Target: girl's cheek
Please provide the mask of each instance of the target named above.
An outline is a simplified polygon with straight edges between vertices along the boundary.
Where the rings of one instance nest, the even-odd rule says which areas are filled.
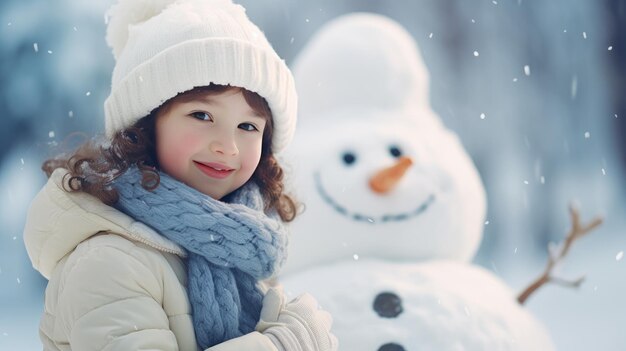
[[[247,164],[250,171],[253,172],[257,167],[259,163],[261,155],[261,145],[259,141],[258,145],[253,145],[251,149],[247,154],[246,163]]]
[[[164,138],[163,142],[158,149],[158,157],[162,167],[164,170],[172,175],[175,175],[184,170],[189,162],[193,159],[194,155],[200,147],[198,137],[193,133],[185,133],[179,132],[170,134]]]

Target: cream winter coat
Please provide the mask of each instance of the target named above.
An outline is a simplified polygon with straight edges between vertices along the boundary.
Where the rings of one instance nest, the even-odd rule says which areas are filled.
[[[27,251],[34,267],[49,281],[45,294],[45,308],[40,325],[40,336],[45,350],[197,350],[191,315],[191,309],[186,290],[186,271],[182,259],[185,254],[181,247],[161,236],[152,229],[85,193],[69,193],[63,190],[63,170],[58,168],[32,202],[28,215],[24,235]],[[243,350],[250,351],[276,351],[274,344],[265,336],[256,331],[213,347],[208,350],[215,351]]]

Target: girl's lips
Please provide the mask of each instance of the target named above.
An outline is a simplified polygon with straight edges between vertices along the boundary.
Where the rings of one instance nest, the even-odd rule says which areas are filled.
[[[194,160],[194,164],[205,174],[210,177],[218,179],[222,179],[230,175],[233,171],[235,170],[221,164],[213,163],[203,163],[195,161]]]

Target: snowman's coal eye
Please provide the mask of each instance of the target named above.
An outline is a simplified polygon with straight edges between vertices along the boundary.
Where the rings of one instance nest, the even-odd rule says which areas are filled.
[[[353,164],[356,160],[356,156],[351,152],[345,152],[342,156],[342,158],[343,162],[347,165],[349,165]]]
[[[402,156],[402,154],[403,154],[401,150],[398,146],[394,145],[393,145],[389,147],[389,151],[392,156],[397,158],[398,157]]]

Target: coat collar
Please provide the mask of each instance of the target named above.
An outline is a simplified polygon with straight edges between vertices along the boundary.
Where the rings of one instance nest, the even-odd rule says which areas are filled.
[[[106,205],[96,198],[86,193],[80,192],[68,192],[63,189],[69,189],[67,171],[60,168],[55,170],[46,184],[33,200],[28,213],[24,233],[24,238],[27,250],[34,267],[48,279],[60,260],[82,242],[99,233],[114,233],[134,241],[141,242],[158,250],[185,257],[186,253],[180,246],[160,235],[153,229],[112,207]]]

